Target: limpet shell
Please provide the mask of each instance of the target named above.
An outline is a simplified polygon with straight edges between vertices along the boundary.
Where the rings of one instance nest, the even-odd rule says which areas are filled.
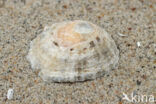
[[[43,32],[36,37],[30,44],[30,48],[27,57],[28,60],[31,64],[32,69],[40,69],[39,75],[41,76],[43,80],[53,82],[72,82],[90,80],[99,77],[103,76],[104,73],[109,70],[116,67],[117,64],[119,59],[119,52],[114,41],[111,37],[103,28],[99,27],[92,23],[87,21],[77,20],[73,20],[75,21],[68,21],[52,24],[51,26],[47,26],[45,27]]]

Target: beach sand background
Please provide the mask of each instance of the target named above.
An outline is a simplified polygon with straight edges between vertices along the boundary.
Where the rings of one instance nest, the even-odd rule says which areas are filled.
[[[0,104],[129,104],[130,102],[122,99],[124,91],[129,97],[132,93],[140,95],[154,96],[156,98],[156,0],[0,0]],[[77,19],[86,20],[96,24],[104,28],[112,37],[115,41],[120,52],[119,67],[107,73],[102,77],[95,80],[78,83],[45,83],[38,75],[37,71],[33,72],[29,63],[26,58],[29,48],[29,44],[37,35],[43,31],[44,26],[53,24],[54,23],[67,20],[73,20]],[[7,92],[11,87],[14,92],[12,100],[7,99]],[[140,42],[140,46],[137,46],[137,42]],[[127,35],[123,37],[118,34]]]

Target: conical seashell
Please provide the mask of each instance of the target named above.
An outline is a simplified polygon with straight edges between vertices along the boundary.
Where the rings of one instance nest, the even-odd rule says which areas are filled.
[[[43,32],[39,35],[32,41],[30,45],[30,49],[27,57],[30,62],[33,69],[40,69],[40,71],[39,75],[46,81],[59,82],[68,82],[83,81],[87,80],[94,79],[101,76],[105,73],[105,71],[109,70],[115,67],[118,62],[119,56],[119,52],[117,48],[115,43],[109,34],[103,29],[87,21],[76,20],[74,21],[68,21],[64,22],[56,23],[50,26],[45,27]]]

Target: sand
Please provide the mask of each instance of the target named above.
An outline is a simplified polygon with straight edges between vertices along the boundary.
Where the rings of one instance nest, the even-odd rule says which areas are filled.
[[[130,99],[132,94],[139,96],[146,95],[147,97],[152,96],[156,99],[156,0],[5,0],[1,0],[0,3],[0,104],[129,104],[129,101],[123,99],[123,93],[127,94]],[[29,48],[30,41],[43,31],[44,26],[59,22],[66,20],[75,20],[77,19],[86,20],[104,28],[112,37],[115,41],[120,52],[119,66],[104,75],[104,76],[95,80],[78,83],[45,83],[38,75],[38,71],[34,72],[26,58]],[[7,93],[9,89],[13,89],[13,99],[7,99]],[[148,103],[152,103],[148,98]],[[122,37],[120,34],[126,35]],[[139,41],[140,46],[137,45]]]

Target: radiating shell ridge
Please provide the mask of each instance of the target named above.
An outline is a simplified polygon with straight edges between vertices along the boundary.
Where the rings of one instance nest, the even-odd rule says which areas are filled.
[[[79,20],[76,20],[72,21],[68,21],[52,24],[51,26],[47,26],[45,27],[43,32],[36,37],[30,44],[30,48],[27,57],[28,60],[31,64],[32,69],[40,69],[39,75],[41,76],[43,80],[53,82],[72,82],[90,80],[95,79],[98,77],[102,77],[105,72],[110,70],[113,68],[115,68],[118,62],[119,58],[119,52],[114,41],[111,37],[103,28],[99,27],[94,24],[90,22]]]

